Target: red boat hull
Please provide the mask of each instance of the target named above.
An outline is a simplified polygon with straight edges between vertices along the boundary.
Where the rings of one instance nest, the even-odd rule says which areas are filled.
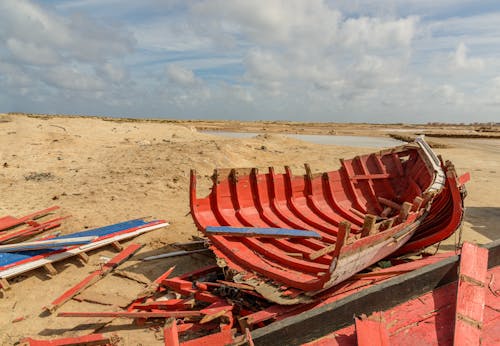
[[[435,231],[443,222],[447,223],[447,237],[455,230],[461,219],[462,201],[453,170],[447,170],[447,179],[439,161],[423,141],[417,144],[407,145],[342,161],[340,170],[314,175],[306,164],[306,175],[294,176],[287,166],[282,174],[270,168],[268,173],[260,174],[257,169],[229,170],[215,170],[212,191],[207,197],[198,199],[196,195],[196,173],[191,171],[190,201],[192,216],[199,230],[203,232],[207,226],[290,228],[315,231],[321,235],[321,240],[309,238],[283,239],[235,236],[207,235],[221,266],[228,268],[233,280],[249,284],[269,299],[285,304],[297,303],[306,295],[311,296],[344,280],[361,270],[402,248],[409,241],[407,249],[418,249],[437,239]]]

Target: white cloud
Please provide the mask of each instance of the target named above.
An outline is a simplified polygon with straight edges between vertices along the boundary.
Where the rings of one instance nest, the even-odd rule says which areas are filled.
[[[102,79],[89,72],[87,73],[75,67],[69,66],[59,66],[48,69],[44,71],[44,81],[54,86],[59,87],[64,89],[84,91],[101,91],[106,88],[106,84]]]
[[[166,66],[165,72],[168,78],[172,83],[185,87],[193,86],[199,83],[199,79],[197,79],[192,71],[181,66],[174,64],[170,64]]]
[[[467,49],[466,45],[461,41],[455,52],[451,55],[452,61],[452,66],[457,69],[474,70],[482,70],[484,66],[484,61],[479,58],[469,58],[467,55]]]
[[[56,51],[45,46],[46,47],[39,46],[38,44],[31,42],[24,42],[14,38],[7,38],[7,46],[11,53],[18,59],[29,64],[42,65],[46,64],[49,65],[55,64],[59,61],[59,57]]]

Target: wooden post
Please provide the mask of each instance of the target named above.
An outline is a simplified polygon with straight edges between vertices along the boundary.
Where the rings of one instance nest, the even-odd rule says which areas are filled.
[[[333,254],[332,253],[333,258],[337,258],[340,254],[341,249],[345,243],[346,243],[350,233],[351,224],[347,221],[343,221],[339,223],[339,228],[335,245],[335,248]]]
[[[413,205],[412,204],[408,202],[404,202],[401,208],[399,215],[399,220],[402,222],[406,221]]]
[[[57,274],[57,271],[54,266],[50,263],[47,263],[43,266],[44,268],[48,274],[53,276]]]
[[[418,196],[416,196],[413,202],[412,211],[418,211],[421,207],[423,202],[423,198]]]
[[[376,233],[375,226],[377,216],[371,214],[367,214],[365,217],[363,227],[362,225],[362,229],[361,236],[364,237]]]
[[[11,288],[9,283],[8,283],[7,279],[3,278],[0,278],[0,288],[1,288],[6,291],[7,290],[9,290]]]
[[[123,250],[123,246],[117,241],[112,243],[111,242],[112,247],[117,251],[119,252]]]
[[[340,253],[340,249],[344,243],[346,243],[349,236],[350,230],[350,223],[345,221],[341,221],[339,225],[339,229],[338,231],[336,243],[327,246],[312,253],[308,256],[310,260],[314,260],[327,254],[334,252],[333,257],[338,256],[338,253]],[[336,251],[337,249],[338,247],[338,251]],[[337,255],[334,254],[337,253]]]
[[[89,256],[84,252],[80,252],[82,253],[77,254],[78,258],[84,263],[88,263],[89,259]]]

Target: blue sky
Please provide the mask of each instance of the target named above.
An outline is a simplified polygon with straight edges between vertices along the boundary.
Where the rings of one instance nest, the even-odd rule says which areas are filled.
[[[401,0],[381,1],[354,0],[336,1],[307,0],[245,1],[108,0],[40,1],[4,0],[0,2],[0,112],[25,112],[105,115],[111,116],[205,119],[280,120],[356,122],[475,122],[500,121],[500,3],[496,1]]]

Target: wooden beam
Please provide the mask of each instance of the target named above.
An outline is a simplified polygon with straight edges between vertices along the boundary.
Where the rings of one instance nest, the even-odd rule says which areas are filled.
[[[438,262],[385,281],[337,301],[270,324],[252,332],[252,338],[256,345],[276,345],[276,340],[280,340],[280,344],[293,345],[298,345],[315,340],[332,332],[352,324],[352,315],[370,314],[376,311],[383,311],[421,295],[438,287],[457,280],[458,256],[452,256]],[[488,264],[489,268],[500,265],[500,239],[483,246],[489,250]],[[302,332],[307,329],[307,333]]]
[[[139,250],[143,246],[140,244],[131,244],[124,250],[106,263],[99,269],[95,271],[88,276],[77,284],[65,292],[51,303],[49,306],[44,307],[45,310],[52,312],[76,295],[78,294],[93,284],[101,279],[119,265],[130,258],[133,254]]]
[[[467,242],[465,242],[462,247],[460,259],[458,288],[457,295],[454,336],[453,346],[464,346],[481,345],[482,326],[485,302],[485,292],[488,256],[488,250]]]
[[[315,238],[320,239],[321,235],[313,231],[291,229],[277,228],[249,228],[245,227],[239,228],[223,226],[207,226],[205,232],[209,235],[228,235],[233,236],[256,237],[286,238]]]
[[[400,210],[401,208],[401,206],[397,203],[385,198],[381,197],[377,197],[378,201],[382,204],[396,210]]]

